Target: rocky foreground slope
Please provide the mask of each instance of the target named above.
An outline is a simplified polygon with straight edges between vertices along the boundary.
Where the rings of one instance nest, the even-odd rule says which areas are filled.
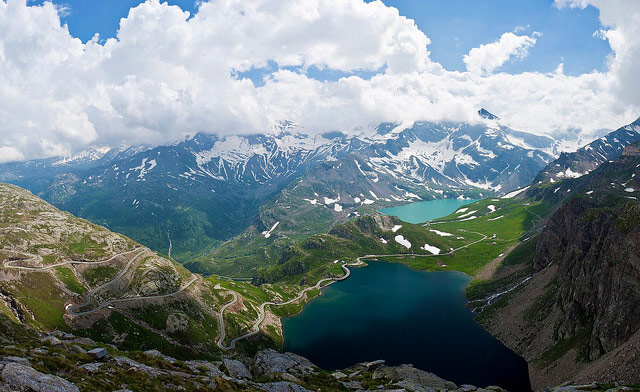
[[[458,386],[431,373],[414,368],[410,365],[386,366],[383,360],[357,364],[345,370],[328,372],[320,369],[303,357],[289,353],[282,353],[269,349],[258,352],[255,356],[209,361],[198,359],[181,361],[152,350],[141,352],[123,352],[110,345],[100,345],[88,338],[80,338],[68,333],[56,331],[52,334],[42,335],[13,326],[13,336],[1,331],[0,338],[6,343],[10,339],[12,343],[3,345],[0,349],[0,391],[68,392],[91,391],[172,391],[178,390],[219,391],[303,392],[312,391],[395,391],[423,392],[434,391],[491,391],[502,392],[502,388],[494,386],[479,388],[469,385]],[[558,392],[581,391],[630,391],[635,389],[619,384],[590,384],[576,385],[566,383],[562,386],[548,390]],[[0,314],[0,323],[6,328],[7,319]]]

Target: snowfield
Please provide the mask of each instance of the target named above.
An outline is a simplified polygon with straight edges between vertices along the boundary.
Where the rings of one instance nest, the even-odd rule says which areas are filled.
[[[440,236],[445,237],[453,236],[453,234],[436,230],[434,229],[430,229],[430,231],[435,233],[436,234]]]
[[[508,198],[512,198],[525,191],[530,188],[529,187],[529,186],[522,188],[511,192],[501,197],[503,199]]]
[[[440,249],[434,246],[428,245],[430,244],[425,244],[421,249],[425,250],[433,254],[433,255],[437,255],[440,253]]]
[[[278,221],[272,226],[270,230],[262,232],[262,233],[265,238],[269,238],[274,229],[278,226],[280,222]]]
[[[408,240],[403,237],[405,236],[399,235],[395,237],[395,241],[404,246],[408,249],[410,249],[412,245]]]

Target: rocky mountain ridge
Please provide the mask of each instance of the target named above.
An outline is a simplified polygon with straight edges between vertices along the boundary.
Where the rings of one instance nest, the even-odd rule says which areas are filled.
[[[640,300],[640,247],[640,205],[638,201],[640,190],[640,143],[626,147],[616,161],[602,163],[593,171],[586,175],[553,183],[549,182],[533,186],[528,193],[546,202],[552,212],[539,236],[531,240],[533,245],[523,245],[532,250],[524,262],[531,263],[532,276],[482,311],[480,318],[489,331],[527,359],[534,390],[570,378],[579,381],[596,380],[604,382],[617,379],[636,380],[639,370],[637,356],[640,351],[638,327],[640,323],[637,305]]]
[[[620,156],[626,147],[636,142],[640,141],[640,117],[637,120],[610,133],[580,148],[574,152],[563,152],[557,159],[552,162],[536,176],[532,183],[536,184],[544,182],[551,182],[560,181],[566,178],[577,178],[588,173],[598,167],[602,163],[615,160]]]

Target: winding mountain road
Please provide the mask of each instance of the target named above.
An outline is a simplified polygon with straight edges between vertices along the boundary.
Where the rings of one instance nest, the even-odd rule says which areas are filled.
[[[140,251],[130,259],[122,270],[111,280],[89,291],[86,296],[84,303],[76,305],[67,304],[65,309],[70,315],[75,316],[91,314],[116,303],[139,300],[165,298],[177,295],[183,292],[197,280],[197,276],[194,275],[190,281],[178,290],[172,293],[156,295],[112,299],[99,304],[96,308],[85,311],[79,311],[77,310],[89,304],[92,296],[96,293],[120,280],[129,270],[134,261],[149,249],[137,247],[134,249],[116,254],[105,260],[93,261],[72,261],[70,260],[55,264],[44,266],[25,267],[12,265],[17,262],[22,262],[26,260],[17,260],[9,261],[4,264],[3,268],[30,271],[46,271],[56,267],[73,264],[91,265],[107,263],[118,257]],[[38,261],[41,259],[36,255],[30,254],[31,258],[25,261]]]
[[[87,300],[84,305],[79,305],[73,306],[70,304],[67,305],[66,310],[70,315],[75,316],[90,314],[98,311],[110,305],[117,303],[127,302],[128,301],[165,298],[177,295],[183,292],[197,280],[197,278],[195,275],[189,282],[178,290],[172,293],[163,294],[157,295],[146,296],[132,297],[116,299],[109,300],[103,303],[99,304],[96,308],[86,311],[82,311],[78,312],[74,310],[72,310],[84,306],[88,304]]]
[[[107,263],[111,261],[120,256],[132,253],[141,248],[134,248],[134,249],[116,254],[109,258],[104,260],[96,261],[78,261],[68,260],[60,263],[44,266],[37,266],[31,267],[17,266],[12,264],[25,261],[36,261],[40,260],[40,257],[36,255],[30,254],[31,258],[26,260],[15,260],[9,261],[4,264],[3,268],[23,270],[30,271],[45,271],[53,268],[71,264],[77,264],[90,265]]]

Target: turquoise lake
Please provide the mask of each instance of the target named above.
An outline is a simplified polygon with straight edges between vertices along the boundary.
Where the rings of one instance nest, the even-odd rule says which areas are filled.
[[[497,385],[511,391],[531,391],[526,362],[483,329],[474,319],[473,313],[468,309],[464,290],[472,278],[460,272],[435,272],[415,271],[404,265],[371,261],[365,268],[351,268],[351,276],[346,280],[334,283],[323,290],[322,295],[310,302],[299,315],[282,320],[285,340],[283,349],[305,356],[320,367],[330,370],[345,368],[359,362],[383,359],[390,365],[410,363],[418,368],[432,372],[459,385],[468,383],[481,387]]]
[[[396,216],[406,222],[417,224],[445,216],[454,212],[463,205],[475,202],[476,200],[450,199],[439,199],[437,200],[423,201],[412,203],[406,205],[381,209],[380,212],[384,214]]]

